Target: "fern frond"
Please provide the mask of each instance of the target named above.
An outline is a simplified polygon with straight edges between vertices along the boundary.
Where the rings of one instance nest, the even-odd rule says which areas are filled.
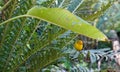
[[[45,46],[50,43],[45,43],[45,42],[49,42],[52,41],[52,39],[54,39],[59,36],[60,34],[64,33],[66,30],[57,27],[57,26],[52,26],[52,27],[50,27],[51,25],[46,26],[49,28],[52,28],[52,29],[48,29],[47,33],[48,32],[48,34],[45,33],[43,33],[43,35],[40,36],[43,36],[43,37],[39,37],[42,38],[42,39],[38,40],[37,36],[36,38],[32,38],[32,39],[35,39],[33,41],[31,39],[30,44],[33,44],[34,45],[33,42],[35,43],[35,47],[34,48],[36,48],[34,50],[32,49],[31,53],[33,53],[33,54],[36,53],[39,50],[44,47],[44,46],[41,47],[41,45],[43,45],[46,44]],[[56,31],[55,34],[51,34],[51,31],[52,33],[54,32],[54,29],[58,29],[58,32]],[[48,35],[48,37],[47,37],[48,39],[46,39],[44,40],[44,37],[46,38],[47,35]],[[43,42],[41,44],[39,43],[41,41]],[[30,46],[30,47],[33,47],[33,46]],[[38,47],[41,47],[41,48],[38,48]],[[36,44],[38,44],[37,46]],[[60,45],[63,46],[63,45]],[[49,36],[49,35],[51,35]],[[49,37],[51,37],[49,38]],[[49,40],[47,41],[47,40]],[[53,30],[52,29],[53,29]],[[74,34],[73,34],[74,35]],[[34,35],[33,35],[34,36]],[[36,36],[36,35],[35,36]],[[46,36],[45,35],[46,35]],[[43,39],[43,40],[42,40]],[[45,40],[46,40],[46,41]],[[35,52],[34,52],[35,51]]]
[[[1,32],[0,37],[0,42],[1,40],[0,47],[0,60],[1,58],[0,67],[1,68],[0,70],[4,72],[8,71],[12,72],[13,71],[21,71],[19,70],[23,67],[27,69],[25,70],[30,72],[37,71],[38,71],[45,67],[46,67],[52,63],[53,62],[64,56],[64,53],[62,53],[68,44],[72,41],[73,41],[77,34],[62,28],[55,26],[43,21],[37,19],[29,18],[21,18],[14,21],[8,23],[10,24],[1,25],[0,32]],[[26,14],[29,9],[34,5],[35,0],[13,0],[10,1],[15,1],[16,2],[10,3],[10,8],[13,8],[9,11],[10,10],[6,10],[5,16],[6,20],[12,17],[14,17],[20,15]],[[60,7],[65,8],[74,13],[77,11],[81,4],[82,4],[83,0],[48,0],[40,4],[43,6],[50,7]],[[10,13],[10,14],[7,13],[11,12]],[[93,57],[95,56],[93,55],[92,55]],[[106,7],[105,9],[107,9]],[[42,25],[44,26],[41,26]]]
[[[21,18],[23,19],[19,19],[15,21],[9,23],[11,24],[7,24],[10,26],[6,26],[10,28],[6,28],[5,32],[6,30],[7,34],[6,32],[7,35],[4,35],[4,38],[2,38],[4,42],[2,42],[3,44],[1,46],[3,51],[0,53],[3,55],[6,53],[3,52],[7,51],[6,57],[2,59],[5,59],[6,60],[2,63],[5,63],[1,65],[3,65],[3,70],[1,69],[3,72],[5,71],[9,71],[13,68],[15,64],[12,63],[14,63],[13,59],[14,61],[14,57],[15,59],[17,55],[15,52],[17,51],[17,46],[16,45],[18,42],[20,36],[22,32],[22,30],[26,20],[24,19],[26,18]],[[18,4],[18,6],[15,11],[15,7],[12,13],[13,15],[12,14],[13,17],[21,14],[25,14],[29,8],[31,8],[32,5],[31,4],[35,2],[29,1],[30,2],[26,1],[26,2],[24,0],[20,1],[15,2],[14,0],[15,4],[17,3],[21,5],[19,6]],[[23,6],[24,4],[25,8],[21,8],[23,7],[22,4]],[[9,6],[15,6],[13,4]],[[28,6],[29,3],[30,6]],[[26,12],[25,10],[26,8]],[[18,12],[19,10],[19,14]],[[6,23],[5,25],[7,25]],[[16,56],[14,55],[16,54]],[[21,24],[22,23],[24,24]]]
[[[97,5],[101,2],[98,0],[95,1],[95,2],[93,1],[89,3],[87,0],[85,0],[82,4],[78,9],[76,13],[75,14],[86,20],[92,21],[101,16],[112,4],[113,3],[109,2],[106,4],[102,3],[101,6],[98,6],[97,7],[101,8],[99,9],[101,10],[94,8],[91,7],[96,3],[96,5]],[[87,7],[85,6],[86,4],[87,2]],[[85,7],[87,8],[84,8]]]
[[[31,72],[35,70],[39,70],[40,68],[40,71],[42,67],[43,68],[47,66],[56,60],[62,57],[64,53],[62,53],[63,50],[69,43],[70,42],[75,38],[74,34],[71,32],[69,36],[71,37],[66,37],[67,35],[65,32],[66,35],[64,37],[60,37],[54,40],[53,41],[53,42],[41,50],[39,51],[41,52],[36,52],[42,55],[36,55],[34,53],[34,58],[30,60],[32,61],[30,61],[28,60],[30,64],[30,65],[34,65],[29,69],[27,69],[31,71]],[[35,56],[39,56],[39,59],[34,59],[37,57]],[[36,64],[34,64],[34,62],[38,63]],[[51,51],[54,50],[56,51]],[[49,52],[45,52],[46,51],[47,51]],[[43,53],[44,51],[44,54],[41,53]],[[32,62],[33,64],[31,64]],[[42,60],[39,60],[40,59]]]

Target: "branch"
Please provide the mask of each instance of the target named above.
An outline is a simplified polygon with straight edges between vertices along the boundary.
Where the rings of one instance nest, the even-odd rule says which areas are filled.
[[[111,38],[110,36],[112,43],[113,46],[111,47],[113,47],[114,55],[116,63],[120,66],[120,55],[119,50],[120,52],[120,46],[119,39],[115,30],[110,30],[110,32]]]

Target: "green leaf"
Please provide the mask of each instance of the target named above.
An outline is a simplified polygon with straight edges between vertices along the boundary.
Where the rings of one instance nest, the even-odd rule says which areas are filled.
[[[47,8],[35,6],[34,8],[33,6],[33,8],[29,10],[27,14],[39,19],[41,19],[54,24],[64,28],[67,29],[71,30],[77,33],[87,36],[91,38],[100,40],[105,41],[106,38],[107,40],[107,37],[95,27],[91,26],[90,24],[83,20],[84,19],[79,18],[73,14],[68,11],[64,9],[58,8]]]

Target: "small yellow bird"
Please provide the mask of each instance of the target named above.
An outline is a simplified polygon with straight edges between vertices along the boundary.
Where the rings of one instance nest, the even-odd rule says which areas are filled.
[[[79,51],[83,49],[83,41],[81,40],[77,40],[79,41],[76,41],[74,45],[75,49]]]

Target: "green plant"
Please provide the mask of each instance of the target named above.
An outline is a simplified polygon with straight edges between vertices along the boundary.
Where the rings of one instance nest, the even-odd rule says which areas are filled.
[[[18,71],[27,71],[31,72],[36,71],[34,72],[39,71],[45,67],[53,63],[54,65],[54,62],[62,57],[65,57],[66,55],[67,54],[63,52],[67,45],[72,43],[78,34],[76,33],[79,33],[95,39],[101,40],[105,40],[106,36],[102,33],[95,27],[92,26],[87,22],[82,19],[90,20],[85,16],[80,16],[83,18],[76,17],[75,15],[78,9],[84,7],[84,4],[83,6],[79,6],[83,3],[83,0],[53,0],[39,1],[37,2],[42,2],[36,4],[44,6],[47,8],[38,7],[34,7],[36,3],[36,0],[9,0],[5,5],[4,7],[3,5],[0,11],[1,13],[0,23],[1,21],[0,28],[0,71],[4,72],[9,71],[9,72]],[[93,13],[90,19],[94,19],[98,18],[99,16],[98,14],[102,14],[108,7],[109,9],[110,4],[109,3],[104,6],[106,6],[103,12],[102,10],[101,10],[96,13],[98,13],[97,15]],[[58,13],[62,15],[55,14],[51,14],[56,12],[60,12]],[[79,26],[76,22],[79,23],[81,23],[81,26]],[[58,22],[58,17],[59,17],[61,22]],[[72,24],[76,26],[73,28],[72,29]],[[70,19],[67,21],[64,19],[66,18]],[[38,30],[38,29],[42,27],[44,27],[42,29]],[[40,31],[39,34],[35,31]],[[54,7],[61,7],[59,8],[52,8]],[[60,8],[65,8],[68,10],[62,9]],[[53,25],[55,24],[59,26],[57,26]],[[71,19],[74,18],[74,21]],[[86,32],[86,31],[90,31],[91,32]],[[41,11],[43,11],[43,15],[42,13]],[[64,13],[66,14],[64,17]],[[96,32],[98,33],[94,33],[94,31]],[[100,35],[100,37],[97,36]],[[72,21],[74,22],[73,24]],[[78,29],[81,28],[80,30]],[[70,30],[65,30],[68,29]],[[85,27],[85,31],[84,29]]]

